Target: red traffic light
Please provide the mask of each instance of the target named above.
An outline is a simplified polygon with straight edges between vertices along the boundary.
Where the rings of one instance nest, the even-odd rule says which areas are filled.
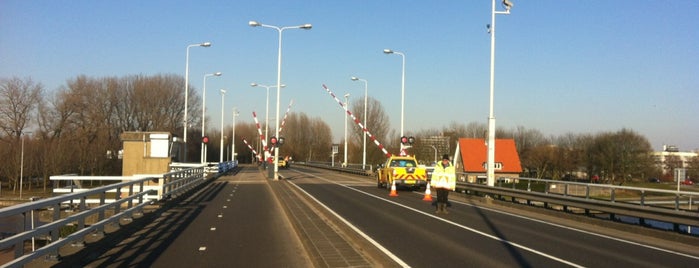
[[[272,146],[276,146],[278,141],[276,137],[272,136],[271,138],[270,136],[270,143]]]
[[[208,144],[209,142],[209,138],[208,136],[204,136],[202,137],[202,141],[204,144]]]
[[[415,141],[415,138],[411,136],[410,137],[402,136],[400,139],[401,144],[405,145],[410,144],[412,145]]]

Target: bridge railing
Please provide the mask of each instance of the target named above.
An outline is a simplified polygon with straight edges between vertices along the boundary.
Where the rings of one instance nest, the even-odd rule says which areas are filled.
[[[0,209],[0,219],[19,225],[21,229],[0,241],[0,249],[4,250],[14,248],[14,259],[8,263],[2,264],[2,267],[20,267],[38,257],[45,255],[49,258],[56,259],[60,257],[58,252],[59,248],[70,243],[79,245],[84,243],[83,236],[95,232],[102,233],[106,224],[116,221],[124,217],[131,217],[136,213],[140,213],[143,207],[149,204],[144,198],[148,195],[154,194],[155,190],[146,190],[143,186],[153,178],[143,178],[141,179],[117,183],[73,193],[44,199]],[[89,208],[87,200],[96,196],[99,202]],[[36,238],[40,240],[41,246],[37,248]],[[46,218],[48,222],[38,225]],[[65,205],[72,203],[76,204],[73,206]],[[108,198],[114,201],[108,202]],[[135,189],[145,189],[140,191]]]
[[[153,202],[179,196],[207,181],[207,177],[204,165],[180,165],[172,169],[177,171],[161,174],[125,176],[77,176],[73,175],[51,176],[51,180],[58,186],[62,182],[67,182],[68,186],[55,188],[54,193],[62,195],[0,209],[0,224],[16,225],[18,229],[0,236],[0,251],[14,248],[14,260],[0,265],[4,267],[20,267],[41,256],[56,260],[60,258],[59,251],[61,247],[70,243],[77,245],[83,244],[85,235],[93,233],[104,234],[104,225],[124,219],[130,219],[136,214],[142,213],[142,209]],[[237,161],[221,163],[217,165],[219,175],[237,167]],[[85,188],[90,181],[98,181],[102,184],[106,181],[120,181],[94,188]],[[41,245],[36,249],[38,237]]]

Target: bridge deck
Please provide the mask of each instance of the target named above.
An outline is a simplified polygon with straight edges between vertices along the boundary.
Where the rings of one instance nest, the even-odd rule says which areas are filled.
[[[254,166],[243,166],[232,174],[220,177],[194,191],[189,196],[170,201],[161,207],[157,207],[141,216],[107,229],[105,236],[86,237],[86,247],[67,247],[61,250],[62,262],[38,260],[26,267],[120,267],[127,266],[170,267],[336,267],[371,267],[378,262],[375,257],[367,256],[367,251],[351,239],[352,235],[342,231],[342,227],[331,224],[323,210],[310,202],[292,186],[284,181],[270,181]]]

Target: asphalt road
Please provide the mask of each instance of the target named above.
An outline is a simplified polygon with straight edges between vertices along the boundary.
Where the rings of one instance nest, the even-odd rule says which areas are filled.
[[[699,243],[675,245],[669,249],[660,248],[651,238],[645,239],[642,235],[633,240],[615,238],[604,232],[594,231],[600,226],[588,226],[584,228],[572,227],[533,218],[522,213],[509,213],[474,200],[464,199],[457,201],[456,195],[452,194],[453,205],[448,215],[436,215],[431,204],[422,200],[423,194],[399,190],[399,197],[389,197],[388,192],[377,188],[375,182],[369,178],[362,178],[330,172],[319,173],[314,170],[296,168],[296,172],[289,172],[290,180],[373,240],[406,265],[413,267],[559,267],[563,266],[584,267],[696,267],[699,263]],[[675,251],[679,247],[683,252]]]
[[[453,204],[448,215],[436,215],[430,203],[422,200],[423,192],[399,191],[399,197],[390,197],[385,189],[377,189],[375,181],[371,178],[297,166],[280,172],[286,178],[279,181],[270,181],[256,167],[246,166],[236,173],[221,177],[151,213],[147,213],[99,240],[89,241],[86,247],[56,263],[37,261],[26,267],[401,267],[566,267],[696,267],[699,262],[699,239],[691,238],[678,242],[645,235],[628,225],[620,225],[627,230],[604,227],[616,223],[586,224],[584,218],[569,218],[563,214],[545,215],[495,204],[493,200],[465,197],[454,193],[450,195]],[[668,237],[679,236],[668,232]]]

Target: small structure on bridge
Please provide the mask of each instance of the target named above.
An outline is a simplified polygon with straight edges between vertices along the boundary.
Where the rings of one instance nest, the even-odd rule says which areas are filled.
[[[120,135],[123,145],[123,159],[122,176],[131,176],[137,174],[161,174],[170,172],[170,166],[173,161],[178,162],[181,157],[180,148],[182,148],[182,144],[179,139],[170,133],[166,132],[125,132]]]

